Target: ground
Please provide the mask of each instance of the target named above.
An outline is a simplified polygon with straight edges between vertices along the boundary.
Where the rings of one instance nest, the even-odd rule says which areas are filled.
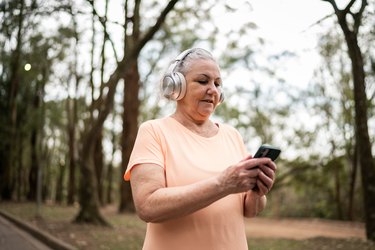
[[[37,211],[41,216],[35,217],[36,209],[34,204],[14,203],[0,203],[0,209],[14,215],[68,243],[80,249],[100,250],[105,249],[115,250],[117,249],[126,250],[141,249],[146,226],[138,217],[133,214],[118,214],[116,206],[108,206],[101,211],[111,224],[113,227],[104,227],[89,225],[81,225],[72,223],[74,217],[77,213],[78,207],[54,206],[55,205],[44,206]],[[375,242],[365,241],[365,229],[363,223],[355,222],[346,222],[316,219],[275,219],[258,217],[251,219],[246,219],[246,233],[248,237],[249,249],[254,250],[298,250],[302,249],[307,250],[333,250],[337,249],[352,250],[375,250]]]
[[[246,230],[248,237],[259,238],[281,238],[298,240],[316,237],[343,238],[356,238],[364,240],[365,238],[365,229],[363,223],[353,222],[345,222],[328,220],[314,219],[272,219],[257,217],[259,218],[248,219],[246,225]]]

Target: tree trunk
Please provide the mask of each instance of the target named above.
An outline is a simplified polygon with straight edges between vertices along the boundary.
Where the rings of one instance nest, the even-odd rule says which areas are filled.
[[[59,169],[56,186],[56,194],[55,199],[56,203],[61,204],[63,201],[63,192],[65,171],[66,167],[65,163],[61,164],[59,164]]]
[[[29,189],[28,193],[27,198],[30,201],[36,201],[37,191],[37,180],[38,174],[39,162],[37,150],[37,130],[35,126],[32,130],[31,137],[30,145],[31,147],[31,166],[29,172]]]
[[[342,11],[335,8],[336,15],[341,28],[344,34],[348,49],[349,56],[352,63],[352,71],[354,88],[355,114],[356,136],[356,140],[358,147],[358,154],[361,171],[362,183],[364,198],[364,205],[366,225],[366,234],[368,239],[375,240],[375,162],[372,155],[372,147],[368,131],[368,119],[367,115],[368,109],[368,102],[366,94],[364,64],[362,55],[357,38],[360,20],[361,15],[367,3],[365,0],[362,0],[361,12],[357,13],[355,17],[355,22],[353,30],[350,30],[349,25],[347,22],[347,15],[350,9],[349,7]]]
[[[76,164],[77,160],[76,153],[76,135],[75,137],[76,129],[76,124],[77,108],[76,99],[68,98],[67,101],[67,105],[68,127],[68,135],[69,157],[69,171],[68,188],[67,205],[73,205],[75,200],[76,188]]]
[[[95,174],[94,161],[95,143],[96,137],[87,135],[83,144],[82,151],[81,153],[82,157],[82,161],[80,164],[81,173],[80,178],[80,195],[79,199],[80,203],[80,210],[75,220],[76,223],[88,223],[100,225],[110,225],[102,216],[99,210],[99,202],[97,188],[98,188],[97,181]],[[95,132],[97,133],[101,131],[100,130]]]
[[[67,102],[68,132],[69,158],[69,169],[68,188],[67,205],[73,205],[75,201],[77,183],[76,182],[77,164],[78,160],[77,153],[76,137],[77,117],[77,96],[76,95],[72,96],[68,96]],[[78,51],[79,35],[77,29],[77,23],[76,16],[71,12],[74,30],[75,48],[75,55],[74,60],[72,64],[72,72],[75,86],[75,93],[79,93],[79,86],[81,78],[77,71],[78,59],[79,55]]]
[[[372,147],[368,132],[367,103],[367,98],[365,88],[365,78],[362,54],[358,45],[357,39],[351,32],[345,35],[347,41],[349,53],[352,63],[352,68],[354,87],[355,110],[356,140],[358,143],[360,168],[361,166],[362,185],[364,193],[364,203],[366,222],[366,233],[368,239],[375,240],[375,164],[371,150]]]
[[[24,190],[23,185],[24,187],[25,183],[23,180],[24,165],[22,159],[22,157],[18,157],[17,160],[16,182],[16,199],[17,201],[21,201],[21,199],[24,195],[23,190]],[[18,147],[17,152],[18,155],[23,155],[23,151],[24,147],[22,147],[23,140],[22,136],[18,135],[17,140]]]
[[[354,215],[353,211],[354,207],[354,198],[356,182],[357,175],[358,157],[358,147],[356,142],[354,146],[354,153],[352,158],[350,162],[352,167],[351,168],[350,177],[349,196],[348,207],[347,216],[349,220],[353,220],[354,219]]]
[[[140,102],[138,97],[139,95],[139,81],[138,62],[135,58],[135,60],[131,62],[131,66],[125,75],[124,98],[123,107],[123,131],[121,140],[122,152],[122,174],[125,172],[130,156],[137,135],[138,129],[138,119]],[[129,182],[125,182],[121,177],[120,191],[121,195],[119,211],[121,212],[126,211],[134,211],[134,206]]]
[[[113,144],[112,153],[112,159],[107,168],[107,176],[106,174],[107,181],[106,179],[107,186],[106,199],[106,203],[111,204],[113,201],[112,191],[113,189],[112,182],[113,184],[113,172],[114,168],[113,163],[114,160],[113,157],[115,154],[117,148],[116,145],[117,145],[116,141],[116,134],[114,130],[112,130],[112,146]],[[116,114],[114,111],[113,118],[113,123],[115,123]]]
[[[349,53],[352,60],[352,67],[354,82],[355,115],[356,133],[356,141],[358,142],[359,152],[359,160],[361,169],[362,185],[364,193],[364,203],[366,222],[366,233],[368,239],[375,240],[375,163],[371,151],[372,147],[368,132],[367,103],[367,99],[365,89],[365,82],[362,56],[356,38],[348,39],[353,43],[348,43]]]
[[[113,173],[113,164],[112,162],[108,164],[107,181],[107,187],[106,198],[106,202],[107,204],[111,204],[113,202],[112,191]]]
[[[95,143],[94,163],[95,165],[95,173],[97,181],[97,189],[99,202],[102,206],[104,204],[103,193],[104,167],[103,152],[103,148],[102,144],[103,134],[100,130],[98,138]]]

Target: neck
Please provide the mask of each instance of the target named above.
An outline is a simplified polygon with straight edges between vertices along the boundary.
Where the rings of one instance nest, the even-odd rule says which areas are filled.
[[[211,137],[217,134],[218,130],[218,126],[214,124],[211,120],[207,119],[197,120],[192,117],[183,114],[179,112],[175,112],[171,117],[173,118],[185,127],[191,131],[201,136],[206,137]]]

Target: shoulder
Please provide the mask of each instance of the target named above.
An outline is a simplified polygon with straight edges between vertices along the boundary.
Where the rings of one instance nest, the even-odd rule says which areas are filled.
[[[169,117],[166,117],[157,119],[149,120],[148,120],[142,123],[141,124],[139,128],[139,132],[142,133],[163,134],[172,128],[170,127],[173,127],[173,124],[170,118]]]
[[[155,128],[160,127],[167,126],[170,122],[167,116],[163,118],[148,120],[146,121],[141,123],[140,128],[144,129]]]

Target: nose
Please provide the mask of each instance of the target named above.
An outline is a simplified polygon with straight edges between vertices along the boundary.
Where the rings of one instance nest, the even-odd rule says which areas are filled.
[[[214,83],[216,82],[211,81],[213,82],[211,82],[208,84],[208,88],[207,93],[213,95],[217,95],[218,97],[221,93],[221,85],[218,86]]]

